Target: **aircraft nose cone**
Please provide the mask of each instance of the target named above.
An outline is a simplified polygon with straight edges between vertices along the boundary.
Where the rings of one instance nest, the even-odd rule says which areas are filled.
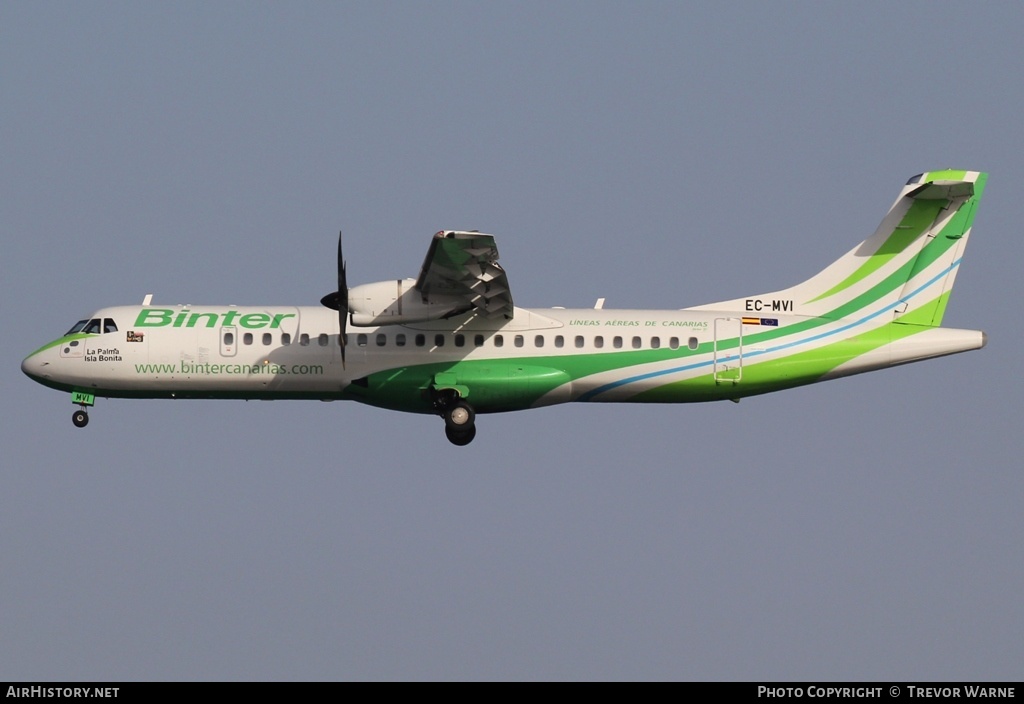
[[[45,377],[49,362],[42,359],[43,355],[37,352],[30,355],[23,360],[21,364],[21,368],[24,374],[35,380]]]

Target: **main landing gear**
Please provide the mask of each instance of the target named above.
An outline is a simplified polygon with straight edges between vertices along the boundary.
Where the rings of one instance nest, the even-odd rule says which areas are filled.
[[[445,434],[449,441],[456,446],[464,446],[469,444],[476,436],[475,419],[475,412],[469,404],[456,395],[451,395],[439,400],[437,404],[439,412],[445,422]]]

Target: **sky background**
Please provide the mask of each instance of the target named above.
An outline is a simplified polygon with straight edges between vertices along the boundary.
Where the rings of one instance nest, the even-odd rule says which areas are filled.
[[[61,3],[0,1],[0,298],[6,330],[0,358],[4,410],[0,436],[0,680],[406,679],[1020,680],[1024,658],[1024,534],[1020,363],[1024,105],[1024,9],[1017,3],[637,2]],[[351,284],[416,275],[433,231],[472,228],[495,234],[517,305],[677,308],[783,288],[815,273],[872,233],[909,176],[947,166],[991,173],[944,324],[987,331],[990,344],[980,351],[733,403],[670,406],[572,405],[479,418],[477,439],[466,449],[449,445],[440,420],[344,403],[98,400],[86,431],[72,427],[70,399],[22,376],[20,359],[102,306],[142,302],[315,305],[333,287],[336,232],[343,228]]]

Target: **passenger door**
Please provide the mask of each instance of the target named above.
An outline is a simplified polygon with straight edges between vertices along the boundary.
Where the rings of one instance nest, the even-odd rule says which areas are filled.
[[[740,382],[742,378],[743,348],[742,331],[742,319],[737,317],[715,318],[714,323],[714,379],[716,383],[727,383],[736,384]]]

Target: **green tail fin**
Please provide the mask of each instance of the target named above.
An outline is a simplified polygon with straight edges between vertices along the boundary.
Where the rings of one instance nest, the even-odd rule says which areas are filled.
[[[919,174],[909,180],[873,235],[819,273],[801,284],[779,291],[701,306],[696,309],[752,313],[792,313],[800,315],[846,318],[876,312],[890,306],[896,320],[934,326],[939,325],[970,233],[972,222],[988,176],[982,172],[945,170]]]

